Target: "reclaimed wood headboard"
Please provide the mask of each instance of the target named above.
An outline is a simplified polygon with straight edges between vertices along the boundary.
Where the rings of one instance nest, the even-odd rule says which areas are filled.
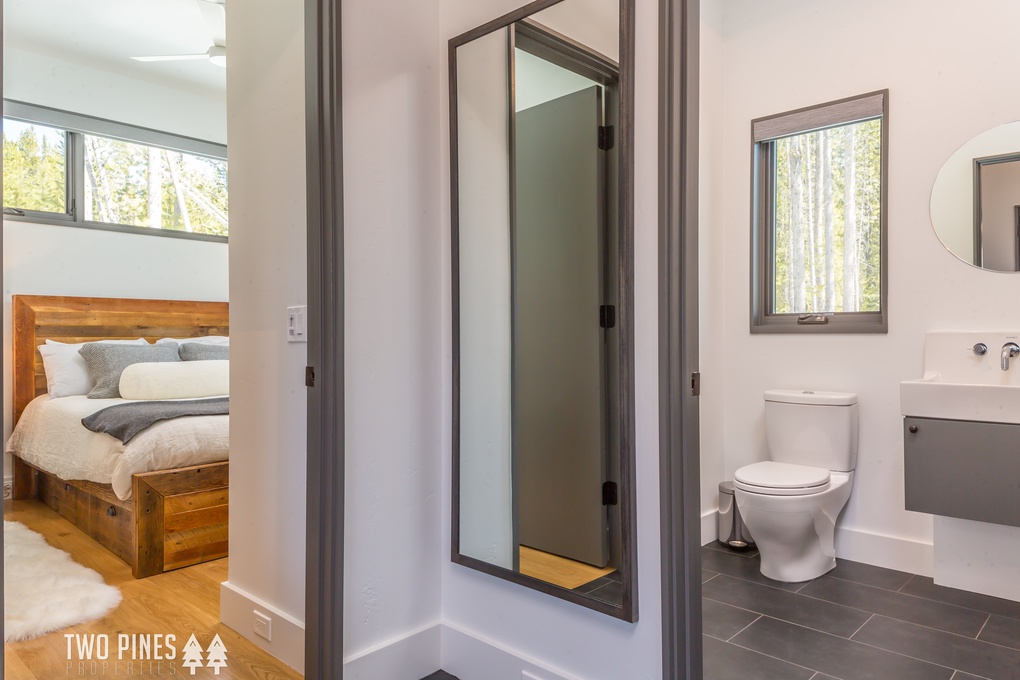
[[[28,296],[14,295],[13,300],[13,381],[14,423],[18,421],[27,404],[48,390],[41,356],[37,348],[48,339],[66,343],[88,342],[97,340],[145,338],[151,342],[163,337],[197,337],[207,335],[229,335],[228,302],[217,302],[47,296]]]

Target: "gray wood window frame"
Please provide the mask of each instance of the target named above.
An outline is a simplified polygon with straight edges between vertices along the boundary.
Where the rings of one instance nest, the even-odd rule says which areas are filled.
[[[22,209],[18,208],[21,214],[5,211],[3,219],[44,224],[202,241],[228,243],[228,236],[205,234],[89,220],[84,219],[85,184],[84,169],[84,135],[96,136],[210,158],[227,162],[227,147],[221,144],[24,102],[5,99],[3,103],[3,118],[26,123],[43,125],[64,131],[67,136],[66,155],[66,212],[60,213]]]
[[[889,144],[889,90],[885,89],[756,119],[751,122],[752,161],[751,196],[751,279],[750,333],[755,334],[844,334],[888,332],[888,174]],[[782,138],[874,119],[881,119],[880,198],[880,283],[879,310],[874,312],[839,312],[820,314],[793,313],[781,314],[773,312],[775,280],[774,142]],[[880,112],[876,115],[876,100]]]

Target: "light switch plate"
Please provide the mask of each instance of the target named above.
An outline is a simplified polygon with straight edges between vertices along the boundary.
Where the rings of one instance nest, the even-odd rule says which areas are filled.
[[[306,321],[307,311],[307,306],[293,306],[287,308],[288,315],[287,320],[287,325],[288,342],[307,342],[307,325]]]

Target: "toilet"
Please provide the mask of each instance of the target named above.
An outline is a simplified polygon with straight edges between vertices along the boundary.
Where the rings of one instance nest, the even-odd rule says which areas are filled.
[[[744,522],[756,540],[761,560],[761,573],[769,579],[786,582],[801,582],[819,577],[835,567],[834,532],[836,520],[850,497],[858,449],[858,414],[857,395],[850,393],[789,390],[771,390],[764,393],[766,434],[770,460],[741,467],[734,475],[735,499]]]

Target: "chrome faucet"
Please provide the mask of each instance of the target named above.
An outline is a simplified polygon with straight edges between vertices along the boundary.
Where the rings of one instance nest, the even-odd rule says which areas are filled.
[[[1001,368],[1004,372],[1009,370],[1009,361],[1011,357],[1016,357],[1020,352],[1020,346],[1015,342],[1008,342],[1003,345],[1001,355]]]

